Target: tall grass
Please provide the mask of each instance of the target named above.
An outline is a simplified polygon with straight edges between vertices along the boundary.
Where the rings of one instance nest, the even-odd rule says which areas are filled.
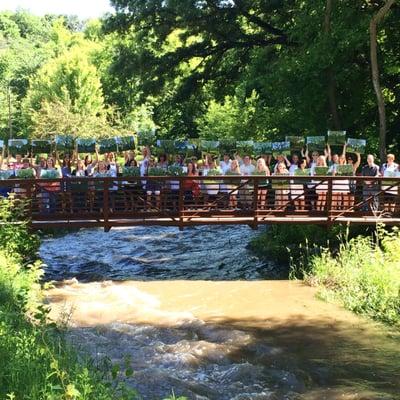
[[[42,303],[43,291],[40,280],[43,273],[39,263],[28,264],[28,260],[34,258],[38,248],[38,238],[27,231],[25,224],[15,224],[17,214],[21,206],[12,199],[0,199],[0,374],[0,399],[59,400],[88,400],[131,399],[136,398],[136,393],[120,383],[113,374],[114,369],[105,364],[95,365],[79,356],[65,341],[62,332],[53,324],[46,323],[47,309]],[[131,370],[125,369],[127,375],[131,374]]]
[[[379,228],[376,235],[366,237],[360,236],[343,242],[335,254],[327,248],[322,249],[321,253],[310,257],[303,271],[305,281],[320,288],[320,294],[324,299],[337,301],[356,313],[365,315],[376,320],[392,325],[400,325],[400,232],[396,229],[391,232],[386,231],[382,228]]]
[[[307,256],[313,254],[318,253],[321,247],[328,247],[335,249],[339,246],[343,237],[353,237],[360,234],[362,231],[360,227],[354,226],[349,227],[340,225],[336,225],[329,228],[323,226],[303,224],[305,225],[274,225],[268,226],[266,231],[253,238],[249,243],[249,247],[254,253],[260,257],[280,263],[288,264],[292,259],[296,264],[300,261],[304,261]]]

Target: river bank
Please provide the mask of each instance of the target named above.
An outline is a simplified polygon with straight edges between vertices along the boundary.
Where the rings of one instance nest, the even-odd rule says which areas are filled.
[[[382,226],[366,229],[360,231],[360,227],[349,228],[345,227],[335,227],[330,230],[316,226],[306,225],[293,230],[285,226],[273,226],[267,232],[254,237],[250,244],[250,248],[262,258],[272,258],[275,262],[282,260],[291,263],[291,277],[300,279],[310,285],[318,288],[318,296],[326,301],[335,302],[354,312],[389,325],[399,326],[400,322],[400,234],[397,228],[389,230]]]
[[[12,200],[0,199],[0,366],[0,399],[18,399],[41,400],[47,399],[60,400],[88,400],[133,399],[132,391],[124,387],[112,377],[112,369],[94,363],[83,355],[78,353],[65,338],[64,332],[57,326],[48,322],[48,308],[43,303],[46,285],[42,285],[43,270],[40,262],[36,262],[39,243],[38,237],[28,232],[24,223],[14,223],[19,209]]]

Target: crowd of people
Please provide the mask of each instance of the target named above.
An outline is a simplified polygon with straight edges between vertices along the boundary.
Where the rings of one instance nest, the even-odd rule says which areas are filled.
[[[332,180],[332,209],[343,210],[354,207],[357,184],[350,176],[377,177],[400,177],[400,170],[393,154],[388,154],[387,161],[380,166],[375,164],[374,156],[369,154],[366,159],[366,164],[360,168],[362,156],[358,153],[347,154],[345,145],[340,153],[334,153],[328,144],[323,152],[303,150],[290,156],[282,155],[263,155],[255,159],[248,155],[243,156],[224,154],[220,161],[216,156],[208,154],[202,159],[192,157],[186,158],[181,155],[168,157],[165,153],[153,158],[149,147],[143,147],[141,156],[137,157],[134,151],[124,152],[124,158],[119,163],[115,153],[108,153],[101,156],[96,152],[94,157],[88,154],[82,159],[77,153],[65,154],[61,159],[56,152],[54,157],[41,157],[36,160],[18,154],[1,159],[1,172],[8,171],[7,178],[18,177],[21,170],[30,169],[34,178],[105,177],[119,177],[127,167],[135,167],[141,177],[147,176],[150,169],[155,167],[164,170],[168,175],[169,167],[180,167],[183,174],[193,178],[184,181],[185,198],[197,203],[204,192],[205,180],[196,180],[196,176],[226,175],[247,176],[263,176],[267,178],[258,180],[258,209],[272,208],[282,210],[291,207],[296,210],[325,210],[328,190],[328,183],[316,173],[318,167],[325,167],[327,175],[335,176],[343,165],[349,166],[347,179]],[[386,211],[395,212],[398,192],[396,185],[382,185],[376,180],[363,180],[362,186],[363,210],[379,210],[379,192],[384,192],[384,206]],[[227,206],[234,209],[239,207],[244,208],[250,207],[254,199],[249,195],[252,187],[243,180],[236,180],[240,185],[236,189],[233,185],[220,183],[218,191],[227,196]],[[159,182],[150,179],[139,181],[149,204],[160,207],[164,186]],[[54,194],[63,191],[66,186],[59,181],[41,183],[43,199],[50,203],[54,202]],[[15,194],[22,195],[27,191],[20,185],[16,185],[11,189]],[[306,180],[290,179],[291,176],[316,176],[320,177]],[[286,180],[268,179],[269,176],[288,176]],[[3,186],[0,191],[4,197],[8,194],[8,188]],[[112,189],[118,190],[117,181]],[[206,197],[213,196],[206,191]],[[130,183],[125,182],[127,188]]]

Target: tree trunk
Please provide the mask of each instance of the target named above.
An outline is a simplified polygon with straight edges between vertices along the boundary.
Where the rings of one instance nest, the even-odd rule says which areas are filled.
[[[329,67],[326,72],[328,87],[328,96],[330,112],[332,117],[333,122],[333,126],[335,130],[340,130],[341,125],[338,110],[336,96],[336,82],[334,74],[332,67]],[[331,27],[331,17],[333,4],[333,0],[327,0],[326,3],[325,13],[324,28],[324,32],[326,37],[330,35]]]
[[[392,6],[395,2],[395,0],[387,0],[386,2],[373,17],[370,23],[370,55],[371,61],[372,81],[377,100],[379,115],[379,130],[380,152],[381,161],[383,162],[386,157],[386,133],[387,129],[386,124],[386,119],[385,104],[379,77],[379,70],[377,56],[377,27],[387,14]]]
[[[11,88],[9,83],[7,86],[7,95],[8,113],[8,125],[9,135],[9,139],[13,139],[12,126],[12,112],[11,93]]]

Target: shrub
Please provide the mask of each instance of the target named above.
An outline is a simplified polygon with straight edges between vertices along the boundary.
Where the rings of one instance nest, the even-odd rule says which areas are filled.
[[[42,304],[43,292],[40,282],[43,272],[39,263],[22,265],[21,262],[34,257],[38,247],[38,238],[26,231],[26,223],[13,224],[14,221],[20,219],[21,204],[11,199],[0,199],[0,218],[2,223],[0,230],[0,299],[0,399],[26,399],[35,400],[50,399],[59,400],[70,399],[91,400],[132,399],[136,398],[136,393],[120,383],[113,374],[116,369],[97,366],[77,354],[65,341],[64,337],[56,325],[47,323],[47,308]],[[132,372],[128,366],[125,371],[125,375],[130,376]]]
[[[400,234],[398,230],[388,232],[380,229],[376,238],[359,236],[343,243],[335,255],[328,249],[323,249],[320,255],[311,256],[307,271],[304,271],[306,281],[311,284],[320,287],[320,293],[323,298],[328,299],[332,298],[340,302],[347,308],[355,312],[383,322],[392,325],[400,324]]]
[[[25,219],[24,212],[26,205],[24,201],[12,197],[6,198],[0,198],[0,243],[1,247],[7,254],[12,255],[23,260],[31,260],[35,258],[39,247],[39,241],[38,236],[29,232],[28,227],[28,222],[23,220]]]

